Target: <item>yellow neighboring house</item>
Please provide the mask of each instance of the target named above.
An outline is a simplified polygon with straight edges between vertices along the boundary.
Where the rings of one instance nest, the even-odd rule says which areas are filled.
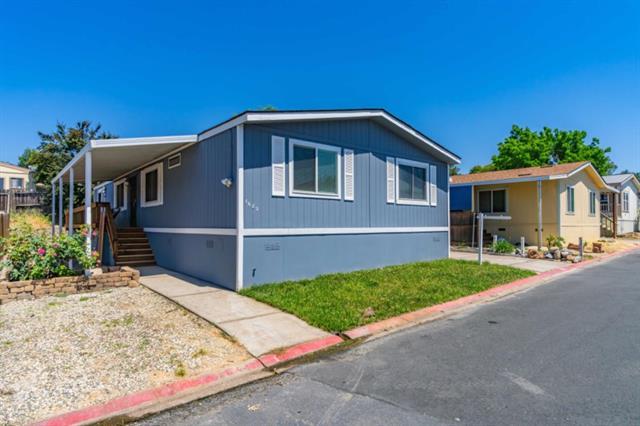
[[[486,213],[485,230],[492,235],[497,235],[512,242],[518,242],[523,235],[528,244],[543,244],[548,235],[562,236],[567,243],[577,243],[580,236],[584,241],[591,242],[600,239],[600,192],[618,192],[608,185],[589,161],[564,164],[489,172],[455,176],[451,178],[451,198],[469,197],[468,204],[470,210]]]
[[[17,189],[25,190],[31,187],[29,169],[21,167],[5,162],[0,161],[0,190]]]

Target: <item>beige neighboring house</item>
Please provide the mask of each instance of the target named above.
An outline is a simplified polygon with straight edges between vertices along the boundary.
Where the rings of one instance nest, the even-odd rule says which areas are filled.
[[[5,191],[9,189],[20,189],[25,190],[31,188],[30,175],[30,171],[29,169],[17,166],[10,163],[0,161],[0,191]]]
[[[485,213],[488,218],[485,222],[485,231],[516,243],[524,236],[527,244],[543,244],[548,235],[562,236],[567,243],[577,243],[580,236],[584,241],[591,242],[598,240],[601,232],[600,213],[600,193],[618,191],[609,186],[589,162],[577,162],[564,164],[452,176],[451,181],[451,197],[458,188],[471,196],[470,204],[473,211]]]

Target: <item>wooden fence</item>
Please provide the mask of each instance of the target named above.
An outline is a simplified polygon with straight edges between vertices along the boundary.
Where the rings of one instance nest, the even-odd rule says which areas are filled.
[[[30,208],[39,208],[42,206],[44,198],[42,192],[17,190],[11,189],[12,190],[0,191],[0,212],[12,212],[18,210]]]
[[[10,217],[9,213],[1,212],[0,213],[0,238],[4,238],[9,236],[9,229]]]
[[[464,243],[471,244],[473,238],[474,212],[470,211],[463,211],[461,212],[450,212],[451,241],[457,243]]]

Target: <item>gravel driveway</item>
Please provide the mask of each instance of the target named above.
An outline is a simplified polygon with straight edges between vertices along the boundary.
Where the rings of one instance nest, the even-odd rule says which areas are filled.
[[[225,368],[233,364],[249,359],[250,355],[241,347],[224,336],[217,328],[147,289],[140,288],[120,288],[102,292],[78,294],[65,297],[49,297],[32,301],[15,302],[0,306],[0,424],[24,424],[65,412],[105,402],[114,398],[153,387],[185,377]]]

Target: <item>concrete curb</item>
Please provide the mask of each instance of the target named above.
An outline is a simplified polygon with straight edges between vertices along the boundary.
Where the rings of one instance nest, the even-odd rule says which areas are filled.
[[[566,266],[553,270],[540,273],[536,275],[499,286],[477,293],[447,302],[418,310],[349,330],[342,333],[350,339],[366,338],[395,330],[420,324],[429,320],[433,320],[466,306],[489,301],[525,290],[559,277],[576,270],[620,257],[640,249],[639,247],[633,247],[597,258]]]
[[[306,342],[286,348],[279,352],[266,354],[237,366],[226,369],[220,372],[206,374],[192,378],[183,379],[155,388],[142,391],[111,400],[103,404],[89,407],[64,414],[34,423],[34,426],[65,426],[83,424],[89,424],[99,421],[103,421],[116,417],[125,417],[130,413],[137,411],[142,411],[146,414],[159,411],[174,406],[170,401],[180,397],[180,404],[214,394],[226,389],[213,390],[207,393],[197,392],[205,388],[226,381],[234,380],[233,387],[252,382],[263,377],[255,377],[256,373],[303,356],[323,350],[344,341],[340,336],[331,335],[323,338]],[[152,405],[159,405],[164,408],[153,409]]]

